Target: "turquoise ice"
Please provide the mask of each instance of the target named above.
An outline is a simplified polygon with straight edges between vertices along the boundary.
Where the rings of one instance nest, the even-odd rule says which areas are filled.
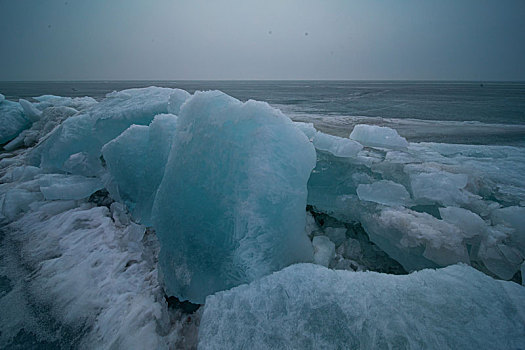
[[[30,122],[24,115],[22,107],[18,103],[7,100],[5,100],[4,96],[0,94],[0,145],[1,145],[13,139],[23,130],[30,126]]]
[[[196,303],[203,303],[206,295],[251,281],[296,262],[312,260],[312,246],[305,232],[306,183],[315,164],[315,150],[305,135],[298,130],[288,118],[265,103],[250,101],[243,103],[218,91],[198,92],[183,105],[177,123],[174,141],[163,179],[158,191],[153,210],[153,221],[161,246],[159,261],[167,293]]]
[[[150,224],[151,209],[159,186],[164,174],[164,170],[171,147],[177,120],[177,116],[170,114],[162,114],[156,116],[149,126],[133,125],[116,138],[109,142],[101,149],[110,175],[106,185],[112,197],[125,203],[135,219],[144,224]]]
[[[68,171],[67,163],[73,161],[69,158],[81,153],[83,157],[83,167],[76,166],[84,170],[79,175],[99,175],[102,170],[101,155],[101,149],[105,144],[118,136],[132,124],[147,125],[152,121],[155,115],[168,112],[168,102],[172,105],[171,110],[175,112],[189,95],[186,91],[175,89],[151,87],[147,88],[125,90],[108,94],[105,99],[80,113],[65,120],[33,153],[34,163],[49,171]]]

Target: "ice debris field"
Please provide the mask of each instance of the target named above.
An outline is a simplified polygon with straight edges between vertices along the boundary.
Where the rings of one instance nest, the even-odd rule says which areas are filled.
[[[409,142],[391,128],[360,124],[345,138],[318,132],[311,123],[295,122],[265,102],[242,102],[219,91],[188,93],[184,90],[152,87],[110,93],[102,101],[46,95],[16,102],[0,97],[0,223],[0,348],[41,346],[67,348],[331,349],[404,348],[516,349],[525,347],[525,288],[521,285],[525,267],[525,153],[522,148]]]

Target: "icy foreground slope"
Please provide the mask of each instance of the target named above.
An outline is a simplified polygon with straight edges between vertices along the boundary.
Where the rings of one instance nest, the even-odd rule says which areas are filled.
[[[144,227],[131,222],[120,204],[114,202],[110,210],[106,207],[97,207],[85,201],[68,201],[58,200],[49,202],[33,202],[29,213],[9,225],[0,250],[1,274],[11,288],[0,293],[0,307],[2,314],[0,321],[0,348],[25,347],[37,344],[43,347],[67,349],[71,348],[166,349],[176,344],[180,347],[194,342],[196,331],[193,324],[182,321],[183,315],[169,312],[163,292],[157,280],[156,256],[158,252],[158,242]]]
[[[465,265],[457,265],[438,270],[425,270],[402,276],[363,272],[335,271],[311,264],[297,264],[249,284],[207,297],[199,331],[199,349],[384,349],[519,349],[525,342],[525,289],[515,283],[495,280]]]

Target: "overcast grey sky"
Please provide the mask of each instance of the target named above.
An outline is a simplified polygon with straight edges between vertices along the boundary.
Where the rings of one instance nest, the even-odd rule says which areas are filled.
[[[334,1],[286,0],[245,1],[105,0],[0,0],[0,80],[41,80],[184,79],[422,79],[471,80],[525,80],[525,0],[494,0]]]

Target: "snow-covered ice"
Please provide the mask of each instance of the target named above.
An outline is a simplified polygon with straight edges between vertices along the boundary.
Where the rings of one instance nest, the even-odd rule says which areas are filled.
[[[0,348],[38,346],[56,348],[117,348],[121,349],[142,348],[168,349],[174,347],[190,347],[195,346],[199,314],[192,315],[192,320],[186,320],[187,316],[168,308],[161,285],[157,279],[157,258],[159,246],[153,231],[133,222],[123,205],[115,202],[109,207],[97,206],[86,198],[95,190],[102,187],[100,180],[77,175],[43,174],[39,167],[10,165],[8,169],[1,169],[4,174],[0,186],[0,220],[3,225],[0,231],[0,308],[2,312],[0,319]]]
[[[199,349],[232,349],[248,347],[252,349],[378,349],[382,348],[409,349],[478,349],[482,348],[501,349],[521,348],[525,341],[525,288],[512,282],[497,281],[470,267],[463,265],[456,265],[436,270],[425,270],[402,276],[363,272],[334,271],[323,267],[310,264],[297,264],[253,282],[207,297],[199,331]]]
[[[335,245],[328,237],[324,236],[317,236],[313,238],[312,242],[314,250],[314,263],[323,266],[328,267],[330,263],[335,256]]]

